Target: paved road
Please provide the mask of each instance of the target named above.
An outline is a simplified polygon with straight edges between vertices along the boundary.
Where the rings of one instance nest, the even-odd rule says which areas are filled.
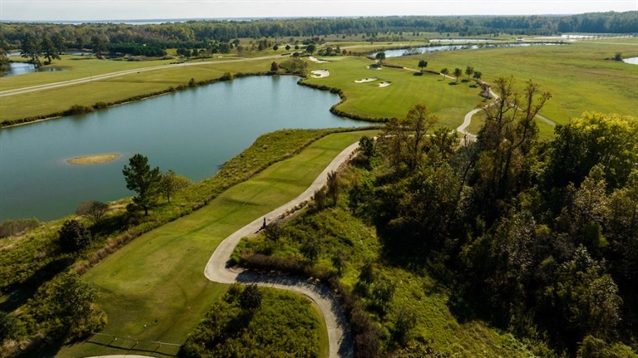
[[[101,80],[109,78],[138,73],[168,69],[183,67],[197,66],[215,64],[219,64],[237,62],[256,61],[260,60],[280,58],[286,56],[278,55],[273,55],[271,56],[267,56],[252,58],[237,58],[229,60],[211,61],[193,62],[147,67],[137,69],[125,70],[98,75],[77,79],[46,84],[27,87],[9,90],[0,91],[0,97],[4,97],[39,91],[74,85],[84,83]]]
[[[317,304],[324,317],[328,331],[330,357],[352,357],[354,352],[347,322],[336,301],[328,290],[323,286],[304,280],[295,278],[260,275],[241,269],[227,267],[227,263],[235,247],[243,237],[250,236],[257,232],[262,226],[264,218],[260,217],[227,237],[217,248],[209,260],[204,271],[206,277],[211,281],[229,284],[237,282],[245,284],[255,283],[262,286],[272,287],[291,290],[305,295]],[[274,219],[300,204],[310,199],[316,190],[324,186],[327,180],[327,173],[336,170],[349,159],[358,147],[358,143],[354,143],[345,149],[338,155],[334,159],[305,191],[296,198],[265,215],[266,219]]]

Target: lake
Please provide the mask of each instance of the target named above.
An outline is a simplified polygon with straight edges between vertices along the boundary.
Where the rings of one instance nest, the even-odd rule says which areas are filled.
[[[340,100],[338,95],[297,85],[297,78],[288,76],[275,77],[249,77],[186,90],[92,113],[79,117],[68,117],[9,128],[0,129],[0,220],[34,217],[45,221],[73,213],[80,202],[91,200],[109,201],[133,195],[126,187],[122,169],[136,152],[147,156],[152,167],[159,166],[162,171],[170,169],[195,181],[214,175],[222,164],[252,144],[259,135],[282,128],[318,128],[362,126],[368,123],[344,119],[330,113],[329,108]],[[121,153],[121,157],[114,161],[94,166],[74,166],[65,161],[70,158],[100,153]]]
[[[6,74],[1,77],[8,77],[36,72],[50,72],[63,71],[63,68],[56,67],[52,67],[37,69],[34,64],[27,63],[17,62],[9,63],[9,68]]]
[[[445,51],[467,50],[493,48],[512,47],[521,47],[551,45],[563,45],[560,43],[542,43],[492,43],[464,45],[438,45],[421,47],[389,50],[384,51],[387,58],[398,57],[409,55],[414,55],[434,52]],[[372,53],[371,56],[374,57],[377,53]]]

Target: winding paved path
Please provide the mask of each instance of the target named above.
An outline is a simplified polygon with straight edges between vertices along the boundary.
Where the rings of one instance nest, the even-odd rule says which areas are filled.
[[[296,278],[260,275],[244,269],[230,268],[226,265],[235,247],[243,237],[249,236],[255,233],[262,227],[263,219],[259,217],[249,224],[233,233],[221,242],[209,260],[203,273],[210,281],[228,284],[239,282],[245,284],[253,283],[264,286],[291,290],[305,295],[317,304],[324,317],[328,331],[329,349],[330,357],[352,357],[354,353],[347,321],[329,290],[323,286],[315,284],[309,281]],[[296,198],[265,215],[266,218],[276,218],[302,203],[310,199],[316,190],[324,186],[327,180],[327,174],[337,169],[350,158],[358,147],[358,142],[349,146],[336,156],[333,160],[305,191]]]

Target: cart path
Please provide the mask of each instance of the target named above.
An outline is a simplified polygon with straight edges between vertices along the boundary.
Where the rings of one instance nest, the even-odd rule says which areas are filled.
[[[259,217],[252,222],[235,232],[222,241],[211,256],[204,270],[205,275],[210,281],[229,284],[238,282],[244,284],[255,284],[263,286],[290,290],[304,295],[315,302],[324,317],[328,332],[329,350],[329,357],[354,357],[354,352],[348,324],[335,299],[326,287],[304,279],[282,276],[261,275],[241,268],[228,268],[227,263],[236,246],[243,237],[250,236],[259,231],[263,224],[263,218]],[[270,221],[277,218],[311,198],[316,190],[322,188],[326,182],[328,173],[336,170],[350,158],[358,147],[358,141],[349,146],[336,156],[333,160],[304,192],[294,199],[263,216]]]

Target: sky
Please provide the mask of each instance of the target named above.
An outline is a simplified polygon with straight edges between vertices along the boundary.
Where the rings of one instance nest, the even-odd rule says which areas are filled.
[[[344,16],[437,15],[520,15],[543,14],[576,14],[588,12],[625,11],[638,10],[638,0],[466,0],[281,0],[89,0],[0,0],[0,21],[84,21],[109,20],[154,19],[249,18],[264,17],[321,17]]]

